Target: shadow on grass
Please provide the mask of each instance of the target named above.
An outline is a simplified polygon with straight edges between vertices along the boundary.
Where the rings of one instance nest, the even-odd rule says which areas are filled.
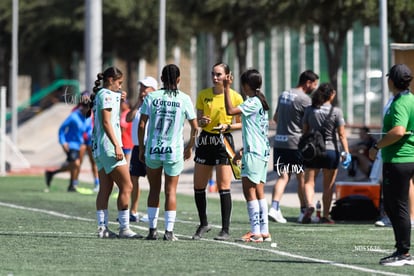
[[[92,238],[96,238],[96,234],[89,234],[69,233],[52,233],[32,232],[0,232],[0,236],[21,237],[45,238],[77,238],[75,239],[83,238],[90,239]]]

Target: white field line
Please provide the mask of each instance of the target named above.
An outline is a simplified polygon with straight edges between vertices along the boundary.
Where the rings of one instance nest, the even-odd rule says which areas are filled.
[[[222,244],[226,244],[237,247],[252,250],[270,252],[270,253],[295,259],[310,261],[315,263],[326,264],[349,269],[362,272],[384,275],[401,276],[406,276],[406,274],[401,274],[366,268],[353,265],[344,264],[327,260],[320,259],[303,256],[282,251],[274,249],[259,248],[242,243],[219,241],[207,239],[202,239],[203,241],[214,242]],[[68,219],[72,219],[81,221],[94,222],[95,220],[93,219],[67,215],[65,214],[53,211],[41,209],[22,206],[8,203],[0,202],[0,206],[17,209],[29,211],[46,214],[54,216]],[[146,227],[131,225],[132,227],[137,228],[143,230],[149,229]],[[188,236],[176,234],[178,236],[189,238]],[[23,232],[15,232],[20,234]],[[113,222],[112,224],[118,224]]]

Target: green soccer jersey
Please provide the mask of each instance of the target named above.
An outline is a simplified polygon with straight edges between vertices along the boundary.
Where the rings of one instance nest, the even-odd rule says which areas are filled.
[[[408,132],[414,130],[414,95],[408,91],[405,91],[396,96],[384,116],[383,127],[383,133],[387,132],[396,126],[404,126]],[[414,162],[414,135],[406,135],[393,144],[385,147],[381,150],[382,158],[384,163],[407,163]]]
[[[94,114],[94,126],[92,138],[93,140],[93,156],[95,157],[99,156],[103,154],[110,156],[115,156],[115,149],[109,138],[106,134],[103,127],[102,114],[102,109],[111,109],[111,124],[114,130],[115,135],[118,142],[122,147],[121,131],[120,126],[120,109],[121,93],[116,92],[103,88],[96,94],[94,106],[93,110]]]
[[[141,110],[142,114],[148,115],[147,127],[147,137],[145,151],[145,159],[158,160],[171,162],[175,162],[183,158],[184,144],[183,129],[185,120],[192,120],[196,118],[194,107],[190,97],[183,92],[178,90],[177,92],[163,90],[159,90],[148,94],[145,98]]]
[[[244,152],[254,153],[257,157],[263,160],[267,161],[269,157],[270,151],[268,136],[268,113],[263,108],[260,99],[257,97],[248,97],[239,107],[242,113],[242,128],[243,144]]]

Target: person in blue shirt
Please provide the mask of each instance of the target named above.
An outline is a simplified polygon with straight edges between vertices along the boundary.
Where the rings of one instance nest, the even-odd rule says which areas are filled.
[[[65,120],[61,125],[58,132],[59,142],[63,149],[67,157],[65,162],[61,166],[61,167],[55,170],[46,170],[45,175],[47,188],[46,191],[49,191],[52,179],[55,174],[66,171],[70,171],[70,180],[68,188],[68,192],[76,192],[77,178],[78,172],[80,169],[80,149],[84,142],[84,133],[88,131],[88,124],[86,123],[90,114],[90,110],[89,103],[80,103],[78,108],[75,109]]]

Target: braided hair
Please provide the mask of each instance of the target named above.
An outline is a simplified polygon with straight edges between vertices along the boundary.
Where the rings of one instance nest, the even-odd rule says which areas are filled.
[[[178,80],[180,76],[180,70],[178,66],[174,64],[168,64],[163,68],[161,78],[162,81],[164,86],[162,89],[164,89],[167,94],[176,96],[178,92]]]
[[[108,86],[109,84],[109,78],[111,78],[115,80],[122,78],[123,74],[117,67],[112,66],[108,68],[103,72],[97,74],[97,80],[95,80],[93,89],[93,93],[91,93],[90,98],[91,108],[92,108],[96,93],[101,89]]]
[[[262,105],[263,109],[267,111],[269,110],[269,106],[266,100],[265,95],[261,92],[260,88],[262,84],[262,77],[258,70],[254,69],[248,69],[248,70],[244,72],[241,76],[241,81],[242,85],[247,84],[251,89],[255,91],[255,95],[259,98]]]

